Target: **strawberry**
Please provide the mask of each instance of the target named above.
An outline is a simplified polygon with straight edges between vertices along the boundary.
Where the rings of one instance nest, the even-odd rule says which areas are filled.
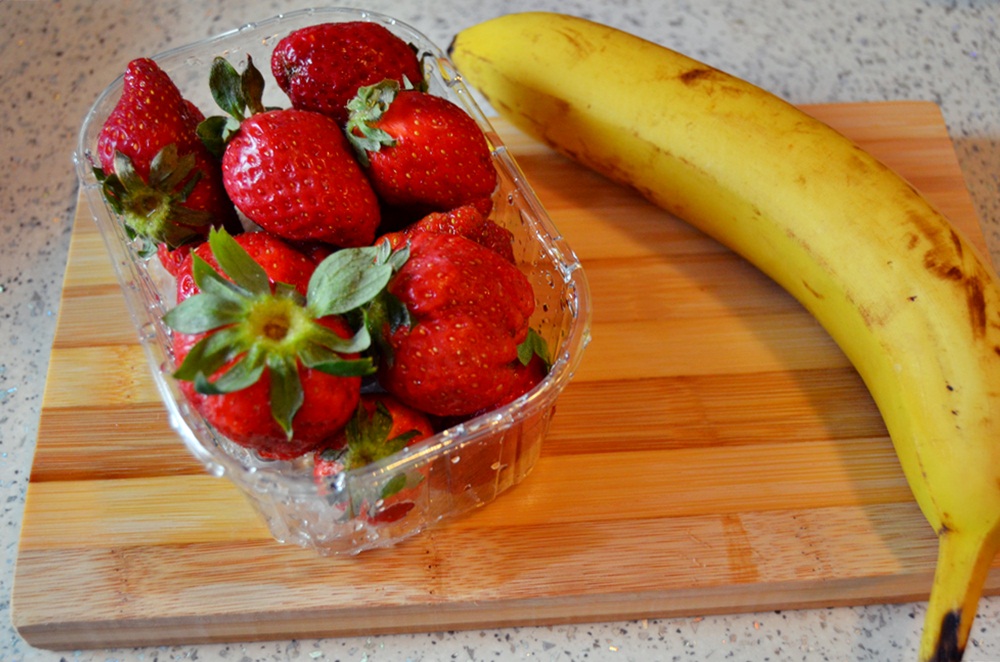
[[[402,449],[434,434],[434,429],[427,415],[403,404],[390,395],[383,393],[367,393],[363,395],[350,423],[329,443],[329,448],[317,452],[314,464],[314,475],[318,478],[326,478],[339,472],[360,468],[389,456]]]
[[[389,456],[434,434],[434,429],[426,415],[403,404],[391,396],[379,393],[363,395],[355,414],[331,447],[314,453],[314,477],[321,488],[342,472],[360,468]],[[389,479],[373,499],[355,498],[351,504],[351,513],[369,521],[390,522],[402,517],[413,508],[417,489],[426,477],[420,472],[398,474]]]
[[[193,248],[202,243],[200,242],[196,243],[190,242],[172,249],[165,243],[159,244],[156,248],[157,255],[160,262],[167,272],[174,277],[178,276],[185,261]]]
[[[295,109],[265,109],[262,104],[263,78],[248,55],[246,68],[241,76],[223,57],[215,58],[212,70],[212,90],[218,103],[231,117],[213,117],[202,123],[199,132],[213,150],[222,154],[223,184],[234,204],[246,217],[261,227],[286,239],[299,242],[319,241],[341,247],[354,247],[371,244],[381,217],[378,202],[365,175],[354,158],[341,129],[332,119],[319,113]]]
[[[213,231],[205,244],[193,250],[177,278],[178,305],[166,314],[163,321],[173,330],[175,358],[180,364],[174,374],[191,403],[219,433],[267,458],[289,459],[313,450],[335,435],[351,416],[359,400],[361,376],[372,373],[372,360],[357,358],[369,345],[369,336],[363,324],[356,333],[347,323],[367,301],[383,290],[392,272],[375,247],[339,250],[319,265],[267,232],[245,233],[234,238],[223,231]]]
[[[266,232],[249,232],[238,236],[235,242],[259,264],[264,265],[272,290],[278,282],[293,286],[302,296],[306,296],[308,283],[316,265],[314,260],[304,260],[300,252],[276,236]],[[176,274],[176,290],[178,303],[192,297],[200,291],[193,275],[193,258],[187,256]],[[219,265],[209,245],[202,244],[187,252],[193,252],[215,270],[219,270]]]
[[[336,248],[326,243],[314,241],[306,241],[304,242],[288,242],[291,246],[311,259],[318,264],[335,252]]]
[[[314,25],[294,31],[279,41],[271,55],[271,70],[279,86],[288,96],[294,108],[327,114],[343,126],[348,116],[346,105],[360,87],[388,79],[416,84],[422,80],[422,71],[414,48],[379,24],[361,21]]]
[[[529,330],[529,335],[527,340],[519,345],[519,362],[514,366],[515,378],[508,393],[496,403],[495,407],[506,405],[529,392],[547,376],[550,367],[548,356],[547,343],[533,330]]]
[[[498,472],[511,461],[516,450],[504,444],[490,452],[485,449],[475,452],[465,452],[460,455],[460,461],[447,463],[444,470],[431,473],[431,488],[456,494],[471,490],[476,491],[481,488],[492,489],[496,483]],[[475,416],[508,404],[527,393],[541,382],[548,373],[549,367],[547,348],[544,340],[530,329],[528,339],[519,345],[519,361],[513,365],[514,377],[509,391],[490,407],[466,416],[440,419],[438,423],[442,428],[449,427]]]
[[[152,252],[150,244],[166,244],[168,249],[203,238],[211,225],[224,225],[236,232],[239,228],[235,212],[222,186],[220,165],[198,138],[197,127],[203,116],[193,104],[184,98],[169,76],[153,60],[144,58],[130,61],[124,74],[122,95],[102,127],[96,144],[101,167],[95,170],[109,204],[122,216],[129,236],[141,238],[143,254]]]
[[[436,416],[463,416],[491,408],[509,394],[517,377],[518,345],[529,339],[528,321],[534,309],[534,298],[530,282],[516,267],[497,253],[463,236],[419,231],[410,238],[409,258],[390,279],[387,292],[404,305],[409,316],[403,321],[384,325],[385,343],[389,350],[383,358],[378,380],[385,389],[405,403]]]
[[[427,232],[462,235],[496,252],[512,263],[516,260],[513,251],[513,233],[485,216],[474,205],[465,205],[447,212],[433,212],[401,230],[385,234],[379,239],[389,242],[390,247],[395,249],[400,247],[416,233]]]
[[[422,212],[447,211],[466,204],[475,204],[485,216],[492,210],[492,196],[498,181],[489,146],[477,122],[460,107],[447,99],[414,89],[403,89],[394,81],[385,81],[375,85],[362,87],[348,105],[351,112],[346,128],[348,136],[368,174],[376,193],[384,204],[397,209],[414,208]]]

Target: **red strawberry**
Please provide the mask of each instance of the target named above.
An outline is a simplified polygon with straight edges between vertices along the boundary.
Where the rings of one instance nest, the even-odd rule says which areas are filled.
[[[328,244],[312,241],[298,242],[290,241],[289,244],[298,251],[304,254],[318,264],[335,252],[336,248]]]
[[[510,390],[495,406],[498,407],[509,403],[527,393],[541,382],[547,376],[549,367],[545,353],[531,355],[527,364],[519,363],[515,365],[515,378]]]
[[[434,434],[432,426],[426,415],[403,404],[391,396],[384,394],[365,394],[362,398],[354,416],[330,448],[314,453],[314,477],[321,486],[328,484],[331,478],[342,472],[360,468],[389,456]],[[398,474],[389,480],[372,499],[356,499],[351,505],[351,514],[376,522],[392,522],[402,517],[413,508],[418,487],[426,477],[420,472]]]
[[[190,253],[199,243],[190,242],[173,249],[163,242],[157,246],[157,255],[160,262],[168,273],[176,277],[178,276],[185,261]]]
[[[225,188],[238,209],[260,227],[291,241],[319,241],[341,247],[355,247],[369,244],[373,241],[380,217],[378,202],[365,175],[354,158],[341,129],[331,118],[318,113],[294,109],[265,109],[261,102],[263,79],[249,57],[242,76],[222,57],[215,59],[212,76],[216,98],[232,118],[211,118],[203,124],[202,134],[215,150],[224,150],[222,169]]]
[[[280,40],[271,55],[271,70],[279,86],[289,97],[293,107],[327,114],[343,126],[348,116],[346,106],[360,87],[391,79],[403,84],[405,80],[415,85],[422,80],[422,72],[415,50],[407,43],[379,24],[361,21],[319,24],[297,30]]]
[[[293,286],[302,296],[306,296],[309,281],[317,264],[276,236],[266,232],[248,232],[237,236],[235,241],[257,263],[263,266],[268,276],[272,290],[278,282]],[[187,257],[176,274],[177,303],[179,303],[195,295],[200,291],[192,274],[193,258]],[[190,250],[217,272],[220,268],[211,247],[205,243]]]
[[[447,464],[445,471],[437,471],[431,474],[431,487],[457,494],[468,490],[491,489],[496,483],[498,472],[512,461],[516,450],[506,445],[488,452],[462,453],[460,462]],[[531,329],[527,340],[519,346],[519,361],[513,366],[514,376],[509,391],[492,406],[466,416],[441,419],[438,424],[442,427],[449,427],[471,417],[508,404],[537,386],[547,375],[549,367],[545,342]]]
[[[491,408],[509,393],[517,376],[518,346],[529,337],[528,322],[535,306],[530,282],[515,266],[495,252],[459,235],[432,233],[417,233],[411,238],[409,258],[389,282],[388,292],[404,304],[409,314],[409,321],[388,330],[387,343],[392,353],[384,359],[378,378],[385,389],[407,404],[437,416],[462,416]]]
[[[384,204],[399,209],[415,208],[424,212],[447,211],[466,204],[475,204],[485,216],[492,210],[492,196],[498,181],[489,146],[476,121],[461,108],[447,99],[414,89],[400,89],[396,81],[386,81],[376,85],[363,87],[349,104],[351,115],[347,125],[348,137],[352,142],[379,198]]]
[[[402,230],[385,234],[379,239],[388,241],[391,248],[397,249],[403,246],[408,239],[418,232],[427,232],[462,235],[496,252],[511,262],[515,261],[513,250],[513,234],[490,219],[483,216],[477,208],[471,205],[464,205],[448,212],[433,212]]]
[[[300,366],[299,375],[302,390],[306,395],[291,422],[295,433],[290,439],[274,417],[270,405],[272,388],[268,369],[252,384],[231,393],[201,393],[193,381],[181,381],[181,390],[192,405],[221,434],[241,445],[256,451],[262,458],[288,460],[307,453],[324,443],[329,436],[346,424],[355,405],[360,391],[360,377],[338,377]],[[352,332],[341,318],[333,317],[320,323],[343,338],[349,338]],[[209,376],[210,383],[232,367],[235,360],[223,365],[218,374]]]
[[[107,200],[123,217],[130,234],[156,244],[166,243],[170,249],[205,236],[210,225],[225,225],[235,232],[239,227],[235,212],[223,189],[219,164],[197,137],[197,125],[204,117],[193,104],[186,100],[168,75],[152,59],[137,59],[129,63],[124,75],[122,96],[104,124],[98,137],[97,150],[102,169],[98,172]]]
[[[375,247],[341,250],[319,265],[266,232],[245,233],[234,239],[222,231],[210,234],[208,242],[192,251],[177,280],[179,304],[163,318],[173,331],[175,358],[181,365],[174,374],[191,403],[220,433],[268,458],[287,459],[309,452],[331,439],[350,418],[360,398],[360,376],[372,372],[371,360],[355,358],[368,347],[367,331],[353,332],[344,319],[385,287],[392,268],[378,262]]]
[[[427,415],[403,404],[390,395],[383,393],[368,393],[361,396],[361,401],[351,421],[337,436],[328,442],[329,448],[317,452],[314,464],[314,475],[318,478],[330,477],[341,471],[357,469],[387,457],[434,434],[434,430]]]

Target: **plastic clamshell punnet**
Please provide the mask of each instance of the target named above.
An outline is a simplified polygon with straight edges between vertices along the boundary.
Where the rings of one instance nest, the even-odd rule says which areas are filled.
[[[175,304],[174,283],[155,258],[142,259],[112,209],[105,202],[93,171],[98,133],[121,95],[121,76],[100,95],[83,122],[74,159],[77,173],[94,218],[102,234],[171,423],[189,450],[213,475],[228,478],[258,511],[277,541],[295,543],[324,555],[355,552],[392,545],[440,521],[485,505],[522,480],[535,465],[554,410],[555,400],[570,380],[589,338],[590,311],[587,281],[577,257],[559,235],[528,183],[443,51],[415,29],[388,16],[354,9],[320,8],[284,14],[152,57],[206,116],[220,113],[207,87],[211,60],[221,54],[241,70],[248,54],[258,63],[267,64],[276,42],[294,30],[318,23],[361,20],[380,23],[425,54],[423,60],[430,91],[458,103],[478,122],[490,144],[500,181],[495,197],[494,220],[514,232],[517,260],[533,284],[537,304],[532,326],[547,340],[552,360],[551,372],[537,387],[511,404],[467,421],[368,466],[340,474],[323,485],[313,480],[310,458],[287,461],[266,461],[217,434],[186,402],[171,375],[175,365],[162,315]],[[405,477],[407,506],[384,517],[381,494],[392,480],[397,487]],[[263,65],[267,81],[264,104],[286,107],[290,104]]]

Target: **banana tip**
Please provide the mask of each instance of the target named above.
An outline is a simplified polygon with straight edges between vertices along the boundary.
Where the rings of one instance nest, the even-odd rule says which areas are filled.
[[[932,656],[927,662],[961,662],[964,652],[964,647],[959,644],[959,632],[961,621],[961,610],[954,610],[949,612],[942,618],[940,630]]]

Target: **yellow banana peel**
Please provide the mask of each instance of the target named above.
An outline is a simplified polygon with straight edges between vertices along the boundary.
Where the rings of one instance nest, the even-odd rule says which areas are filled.
[[[763,89],[664,47],[605,25],[562,14],[531,12],[501,16],[458,32],[449,53],[465,81],[482,93],[498,113],[529,134],[583,164],[627,186],[741,254],[793,295],[824,327],[858,370],[881,412],[915,499],[939,538],[939,558],[929,600],[919,658],[923,662],[960,661],[992,561],[1000,547],[1000,283],[986,259],[941,213],[899,176],[842,135]]]

